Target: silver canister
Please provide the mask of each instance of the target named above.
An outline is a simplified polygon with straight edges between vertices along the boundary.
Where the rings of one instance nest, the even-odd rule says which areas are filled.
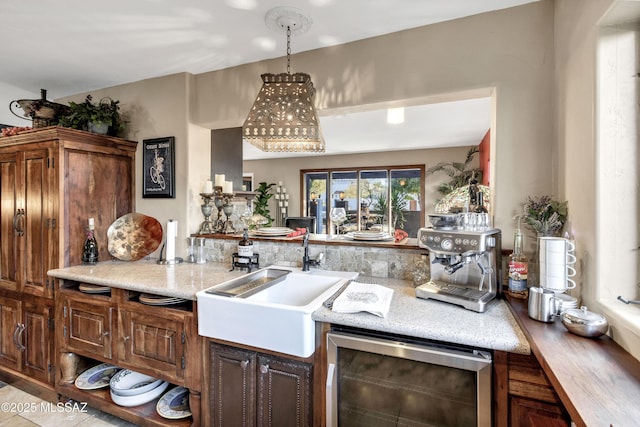
[[[553,322],[561,307],[561,300],[555,296],[554,291],[538,287],[531,287],[529,290],[528,314],[532,319],[544,322]]]

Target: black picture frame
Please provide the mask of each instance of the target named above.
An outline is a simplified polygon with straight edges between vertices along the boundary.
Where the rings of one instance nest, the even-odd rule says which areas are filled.
[[[175,139],[174,136],[143,140],[143,168],[143,198],[175,198]]]

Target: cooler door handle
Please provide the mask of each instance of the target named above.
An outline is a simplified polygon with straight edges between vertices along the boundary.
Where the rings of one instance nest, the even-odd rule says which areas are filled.
[[[334,363],[328,364],[326,384],[326,427],[337,427],[337,413],[336,396],[334,396],[334,383],[336,379],[336,368]]]

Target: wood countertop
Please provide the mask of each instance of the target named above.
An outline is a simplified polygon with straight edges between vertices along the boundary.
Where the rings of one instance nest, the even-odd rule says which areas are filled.
[[[529,318],[528,313],[527,300],[507,297],[508,304],[529,342],[532,352],[538,360],[573,420],[577,426],[611,426],[616,427],[640,425],[640,362],[606,335],[596,339],[586,338],[568,332],[559,319],[552,323],[544,323]]]

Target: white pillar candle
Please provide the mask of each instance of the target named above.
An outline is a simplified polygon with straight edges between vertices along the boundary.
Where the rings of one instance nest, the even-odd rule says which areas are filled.
[[[166,261],[173,261],[175,258],[175,246],[177,235],[177,221],[172,220],[170,219],[167,224],[166,230],[165,257]]]
[[[225,175],[223,174],[215,174],[215,186],[222,187],[224,187],[225,181]]]
[[[203,193],[208,194],[212,193],[213,191],[213,182],[210,180],[206,180],[205,182],[204,189]]]
[[[231,181],[225,181],[224,186],[224,191],[222,191],[226,194],[232,194],[233,192],[233,182]]]

